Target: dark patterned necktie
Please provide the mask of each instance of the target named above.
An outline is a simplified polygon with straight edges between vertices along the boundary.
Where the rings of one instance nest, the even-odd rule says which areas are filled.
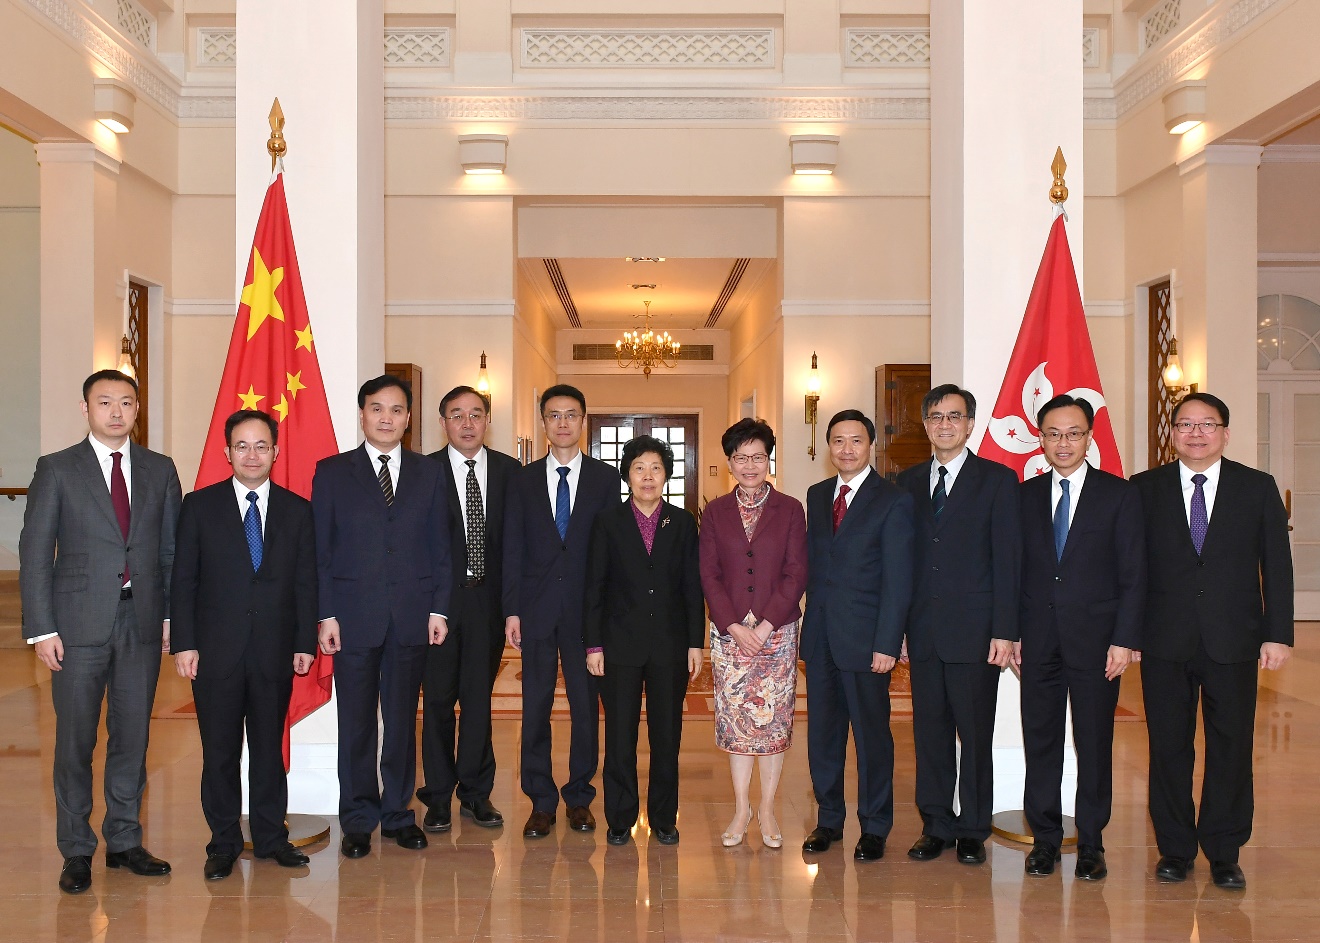
[[[1194,491],[1191,499],[1189,519],[1191,538],[1198,556],[1201,554],[1208,529],[1208,516],[1204,488],[1207,476],[1199,473],[1192,476]]]
[[[381,455],[377,457],[380,464],[380,468],[378,478],[383,495],[387,506],[392,506],[394,499],[394,491],[388,465],[391,456],[385,455]]]
[[[1056,553],[1056,559],[1061,560],[1066,544],[1069,527],[1070,493],[1070,482],[1066,479],[1060,479],[1061,495],[1055,510],[1053,521],[1053,530]]]
[[[121,468],[122,454],[117,451],[111,453],[113,461],[111,475],[110,491],[112,503],[123,538],[126,544],[129,536],[131,519],[130,501],[125,477]],[[121,587],[131,580],[129,564],[125,558]]]
[[[249,505],[244,517],[244,527],[254,573],[260,569],[264,552],[260,511],[258,505],[258,494],[254,491],[249,491],[246,497]]]
[[[938,521],[945,506],[947,496],[946,485],[947,468],[941,464],[938,469],[938,480],[932,495],[932,503],[934,518]]]
[[[567,479],[570,469],[564,465],[556,469],[560,479],[557,486],[555,509],[555,524],[562,541],[566,540],[571,514],[570,490]]]
[[[832,515],[833,531],[837,531],[847,511],[848,507],[846,499],[846,495],[852,490],[849,485],[842,485],[834,502],[832,510]]]
[[[485,577],[484,547],[485,543],[485,518],[480,487],[475,471],[476,459],[467,459],[466,494],[465,502],[467,567],[472,577],[479,580]]]

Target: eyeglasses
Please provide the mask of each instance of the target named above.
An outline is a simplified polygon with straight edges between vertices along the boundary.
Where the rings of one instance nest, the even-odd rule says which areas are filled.
[[[933,413],[926,416],[924,420],[926,424],[937,426],[943,424],[946,420],[951,424],[955,424],[966,418],[962,412],[951,412],[949,413]]]
[[[231,451],[240,456],[244,456],[250,453],[254,453],[258,455],[264,456],[268,454],[273,450],[270,444],[262,442],[254,444],[250,444],[245,442],[241,442],[231,447]]]
[[[544,419],[548,422],[558,422],[562,421],[572,423],[582,418],[583,414],[576,411],[558,412],[560,411],[554,411],[544,414]]]
[[[765,453],[759,453],[752,455],[748,455],[740,453],[735,453],[730,457],[730,461],[735,465],[740,466],[744,466],[750,463],[758,466],[762,466],[768,464],[769,456]]]
[[[1090,434],[1090,430],[1078,430],[1074,429],[1066,432],[1061,432],[1057,430],[1051,430],[1047,432],[1042,432],[1040,438],[1053,444],[1058,443],[1061,439],[1065,439],[1070,442],[1076,442],[1080,441]]]
[[[475,424],[482,421],[487,417],[485,411],[474,411],[468,413],[454,412],[446,416],[446,421],[457,422],[469,421]]]
[[[1212,435],[1218,429],[1224,426],[1224,424],[1216,421],[1211,420],[1196,422],[1183,420],[1173,423],[1173,428],[1181,434],[1188,435],[1199,429],[1204,435]]]

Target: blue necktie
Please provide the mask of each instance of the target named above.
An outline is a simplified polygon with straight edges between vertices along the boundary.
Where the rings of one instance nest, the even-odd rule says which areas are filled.
[[[1198,556],[1201,554],[1208,529],[1208,515],[1204,487],[1208,477],[1199,473],[1192,476],[1194,491],[1190,504],[1189,524],[1192,541]]]
[[[1061,478],[1060,483],[1062,492],[1054,513],[1053,522],[1053,528],[1056,558],[1061,560],[1066,543],[1069,526],[1070,497],[1069,492],[1070,481]]]
[[[254,572],[259,571],[263,558],[263,546],[261,516],[258,507],[258,494],[254,491],[248,491],[247,498],[249,505],[244,518],[244,527]]]
[[[557,487],[555,509],[555,524],[562,541],[566,539],[570,517],[570,493],[567,478],[570,469],[564,465],[556,469],[560,477]]]

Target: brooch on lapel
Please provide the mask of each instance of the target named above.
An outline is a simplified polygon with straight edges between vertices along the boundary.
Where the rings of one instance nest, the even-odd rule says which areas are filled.
[[[660,525],[662,528],[666,526],[670,523],[670,518],[666,517],[661,521]]]

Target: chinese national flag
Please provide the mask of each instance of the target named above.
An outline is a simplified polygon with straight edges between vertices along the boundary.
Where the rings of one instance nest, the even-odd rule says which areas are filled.
[[[1093,351],[1061,210],[1054,220],[1002,386],[979,455],[999,462],[1017,471],[1021,480],[1050,470],[1041,452],[1035,422],[1039,408],[1061,391],[1089,402],[1095,410],[1094,432],[1087,458],[1092,465],[1122,477],[1122,466]]]
[[[279,419],[279,455],[272,472],[272,481],[308,499],[317,461],[338,451],[303,291],[285,196],[282,160],[267,190],[257,226],[221,383],[194,488],[201,488],[231,477],[232,469],[224,457],[224,423],[238,409],[260,409]],[[289,727],[329,701],[332,684],[332,657],[316,652],[314,664],[306,676],[295,676],[283,739],[285,766],[289,765]]]

